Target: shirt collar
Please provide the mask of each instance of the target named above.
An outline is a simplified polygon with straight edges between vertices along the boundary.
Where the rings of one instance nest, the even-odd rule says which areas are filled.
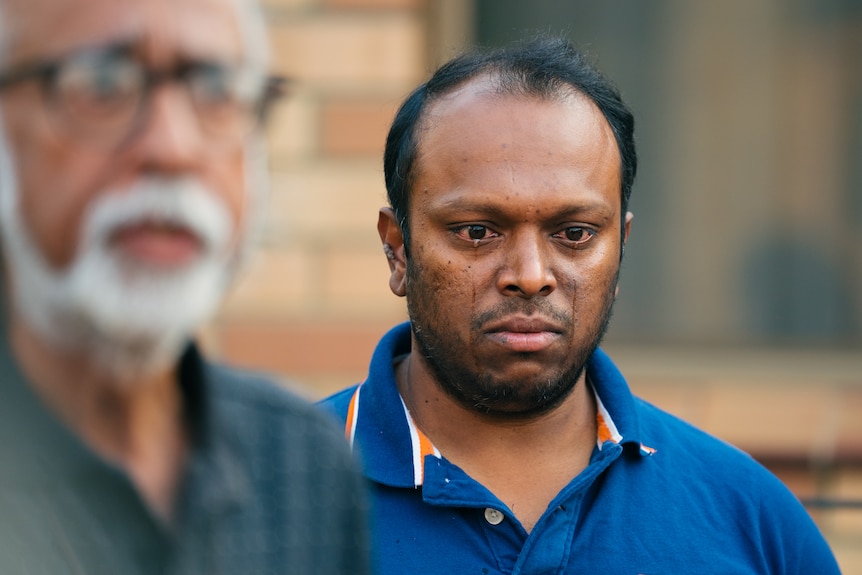
[[[182,354],[179,365],[179,380],[184,399],[185,418],[193,448],[187,466],[187,472],[182,490],[180,506],[200,505],[214,512],[240,503],[251,495],[251,479],[247,468],[242,462],[245,456],[241,449],[230,440],[225,425],[229,423],[229,417],[221,413],[222,407],[214,396],[220,375],[217,368],[205,360],[196,345],[190,344]]]
[[[637,449],[642,456],[649,456],[657,451],[652,447],[648,447],[644,442],[650,443],[648,439],[643,437],[639,421],[639,401],[632,394],[624,377],[610,358],[603,350],[597,349],[590,358],[586,367],[587,379],[595,391],[598,409],[600,441],[603,432],[601,424],[602,417],[606,416],[608,439],[621,444],[626,448]]]
[[[368,378],[356,388],[349,403],[345,430],[350,443],[362,451],[367,476],[375,482],[396,487],[419,487],[423,484],[426,456],[441,457],[439,452],[415,424],[397,390],[393,359],[410,351],[410,323],[406,322],[393,328],[379,342],[372,357]],[[651,455],[655,450],[642,444],[635,401],[622,375],[604,351],[597,350],[590,359],[587,368],[587,378],[592,386],[597,402],[597,445],[600,450],[608,442],[636,447],[641,455]]]
[[[366,475],[375,482],[396,487],[415,487],[413,440],[403,404],[396,386],[393,362],[394,358],[409,353],[411,344],[409,323],[403,323],[390,330],[379,342],[372,357],[367,380],[358,386],[350,401],[346,426],[346,432],[351,442],[360,451],[365,462]]]

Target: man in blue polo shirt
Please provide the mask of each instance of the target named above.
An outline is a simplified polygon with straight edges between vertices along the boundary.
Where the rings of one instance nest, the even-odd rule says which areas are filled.
[[[471,53],[446,64],[408,97],[395,118],[385,149],[385,177],[391,208],[382,208],[377,226],[390,267],[392,292],[407,299],[410,322],[393,328],[377,345],[366,382],[328,398],[323,404],[342,418],[349,439],[361,453],[373,493],[376,562],[380,574],[620,573],[635,574],[838,573],[831,550],[801,505],[775,477],[746,455],[633,396],[612,361],[597,348],[611,315],[621,261],[632,218],[627,206],[636,169],[632,116],[614,88],[564,40],[542,39],[526,45],[488,53]]]

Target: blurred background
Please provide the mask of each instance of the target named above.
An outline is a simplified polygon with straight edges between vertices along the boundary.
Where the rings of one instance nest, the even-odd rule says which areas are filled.
[[[404,301],[388,292],[388,268],[376,234],[377,209],[385,203],[381,157],[386,132],[399,102],[441,62],[472,44],[497,45],[538,31],[567,34],[612,78],[635,113],[641,167],[630,207],[635,214],[613,323],[604,346],[618,362],[636,393],[746,450],[778,474],[802,498],[832,544],[845,573],[862,573],[862,63],[862,0],[727,0],[720,2],[609,0],[265,0],[277,70],[294,80],[289,97],[276,111],[269,132],[273,186],[262,250],[207,335],[208,344],[226,360],[274,373],[313,399],[362,380],[375,342],[390,326],[406,318]]]

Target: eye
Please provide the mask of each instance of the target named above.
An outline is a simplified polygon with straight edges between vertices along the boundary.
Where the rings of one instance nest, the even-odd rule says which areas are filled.
[[[132,60],[119,54],[94,52],[83,54],[66,62],[59,70],[54,87],[55,93],[67,113],[76,121],[105,121],[116,116],[131,113],[135,108],[140,98],[143,82],[143,75],[140,67]]]
[[[476,242],[478,241],[487,239],[496,235],[497,234],[485,226],[477,224],[471,224],[469,225],[465,225],[455,229],[455,234],[464,239]]]
[[[187,80],[196,104],[200,107],[207,109],[216,109],[234,105],[241,98],[235,76],[230,69],[223,65],[204,63],[197,63],[189,68],[187,75]]]
[[[487,233],[487,229],[483,226],[477,225],[471,225],[466,228],[466,233],[470,239],[483,239]]]
[[[555,235],[575,244],[576,246],[580,246],[586,243],[596,235],[595,231],[584,227],[572,226],[565,229]]]

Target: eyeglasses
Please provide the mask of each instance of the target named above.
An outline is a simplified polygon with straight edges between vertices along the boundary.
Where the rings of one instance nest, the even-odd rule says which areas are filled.
[[[152,91],[163,82],[180,82],[185,88],[203,133],[215,143],[238,143],[265,119],[272,104],[283,94],[284,79],[275,77],[264,78],[247,68],[208,61],[188,61],[166,70],[149,69],[135,56],[130,46],[120,45],[79,50],[55,60],[26,64],[0,73],[0,91],[29,80],[40,81],[49,113],[57,124],[70,135],[96,145],[110,147],[120,146],[133,139],[147,122]]]

